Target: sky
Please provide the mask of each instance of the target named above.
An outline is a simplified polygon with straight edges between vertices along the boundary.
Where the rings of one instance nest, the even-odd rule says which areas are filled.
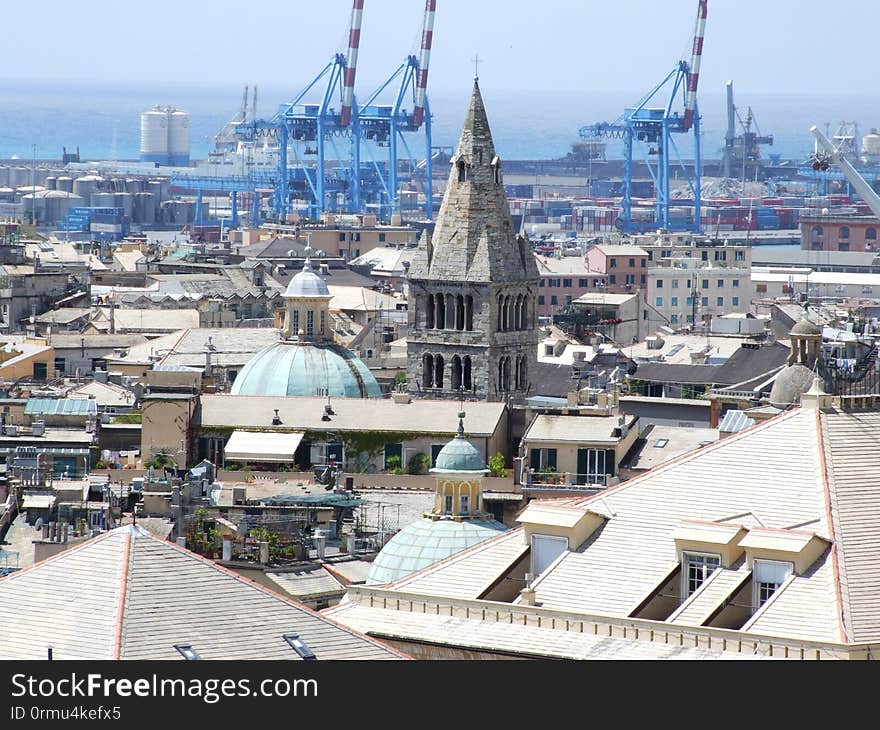
[[[131,84],[231,86],[257,83],[294,92],[310,80],[346,42],[351,0],[144,0],[124,4],[114,0],[44,0],[37,5],[17,2],[3,3],[4,40],[0,52],[0,82],[64,80],[74,85],[124,81]],[[438,0],[429,87],[438,90],[468,88],[474,72],[473,56],[479,54],[481,86],[501,90],[542,90],[558,92],[625,91],[638,95],[660,81],[679,58],[689,57],[697,0],[540,0]],[[862,0],[799,0],[710,0],[700,86],[722,93],[725,80],[734,78],[737,88],[756,93],[862,95],[875,93],[876,73],[873,48],[876,42],[875,4]],[[360,97],[386,78],[419,43],[424,0],[365,0],[357,89]]]

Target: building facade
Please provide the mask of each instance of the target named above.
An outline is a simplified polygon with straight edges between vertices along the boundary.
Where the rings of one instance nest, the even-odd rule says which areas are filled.
[[[425,234],[412,260],[409,278],[408,384],[412,394],[437,399],[521,400],[529,393],[536,364],[536,303],[539,275],[529,242],[514,232],[501,174],[501,160],[497,157],[479,88],[476,82],[457,151],[451,160],[452,168],[433,235]]]
[[[598,244],[590,247],[586,253],[587,272],[597,273],[607,276],[607,291],[617,293],[629,293],[645,288],[647,278],[648,256],[645,250],[637,246],[626,244]]]

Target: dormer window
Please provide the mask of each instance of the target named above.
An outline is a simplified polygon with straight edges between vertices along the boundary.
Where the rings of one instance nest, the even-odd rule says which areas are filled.
[[[753,606],[755,610],[761,607],[792,574],[794,570],[793,562],[753,559],[754,586],[753,595]]]
[[[691,596],[703,583],[721,564],[721,556],[717,554],[695,553],[683,552],[682,557],[682,578],[683,582],[682,591],[683,597]]]
[[[496,156],[492,159],[491,165],[493,173],[493,182],[497,185],[501,183],[501,163],[499,158]]]

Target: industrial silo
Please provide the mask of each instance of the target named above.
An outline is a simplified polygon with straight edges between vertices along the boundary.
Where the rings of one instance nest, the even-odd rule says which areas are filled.
[[[93,192],[90,197],[90,203],[91,207],[111,208],[116,207],[116,194],[109,192]]]
[[[145,225],[151,225],[155,223],[156,219],[156,202],[155,197],[152,193],[146,192],[134,194],[133,214],[132,218],[134,222]]]
[[[119,192],[114,194],[115,201],[114,203],[115,207],[122,208],[125,216],[131,219],[133,212],[133,196],[131,193]]]
[[[62,190],[68,192],[73,192],[73,179],[68,176],[58,176],[56,180],[56,190]]]
[[[51,224],[57,224],[62,221],[71,207],[78,207],[83,205],[84,201],[78,196],[67,193],[63,191],[53,190],[48,190],[42,195],[43,203],[43,211],[41,219],[44,223]]]
[[[44,187],[48,190],[56,190],[57,178],[54,176],[47,176],[44,181]]]
[[[880,162],[880,134],[877,129],[872,128],[868,134],[863,135],[861,146],[861,160],[863,164],[873,165]]]
[[[167,165],[169,158],[169,108],[157,107],[141,114],[141,136],[140,157],[141,161]]]
[[[0,201],[5,202],[13,202],[15,197],[15,189],[8,187],[0,187]]]
[[[188,166],[190,155],[190,113],[174,109],[169,116],[170,121],[168,146],[169,164],[175,166]]]
[[[132,194],[140,193],[144,191],[145,187],[145,181],[141,178],[129,178],[125,180],[125,191]]]
[[[168,200],[169,196],[169,186],[167,180],[155,179],[147,182],[147,191],[153,194],[157,202],[162,202]]]
[[[29,168],[17,166],[9,168],[9,186],[15,188],[30,184],[31,182],[31,172]]]
[[[105,179],[97,175],[85,175],[73,180],[72,192],[86,200],[90,200],[93,193],[99,192],[101,187]]]

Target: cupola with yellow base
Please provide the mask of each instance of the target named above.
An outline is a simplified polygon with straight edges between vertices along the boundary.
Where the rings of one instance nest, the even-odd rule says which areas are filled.
[[[458,434],[440,450],[430,471],[435,477],[435,491],[433,507],[418,520],[404,528],[388,541],[374,560],[366,584],[371,585],[391,583],[493,537],[509,529],[483,510],[482,479],[488,472],[484,459],[477,448],[465,438],[463,411],[459,416]]]

